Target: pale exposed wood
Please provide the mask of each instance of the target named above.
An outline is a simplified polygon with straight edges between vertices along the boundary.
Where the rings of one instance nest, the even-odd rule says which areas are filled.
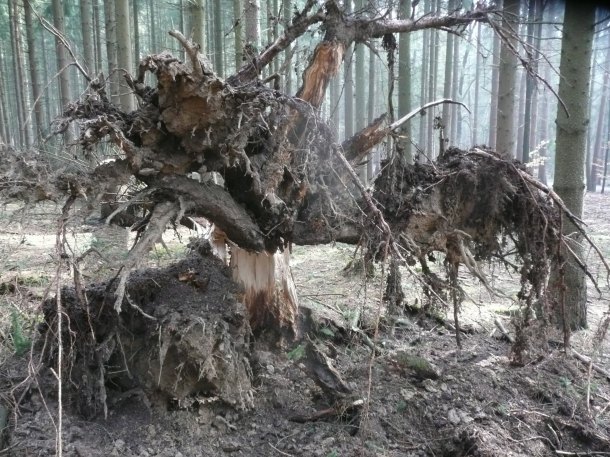
[[[296,290],[290,269],[290,255],[287,249],[283,253],[270,254],[266,252],[260,253],[253,253],[232,245],[230,265],[233,271],[233,278],[243,286],[243,301],[246,305],[250,318],[251,325],[257,329],[286,330],[292,334],[295,330],[295,324],[298,306]]]

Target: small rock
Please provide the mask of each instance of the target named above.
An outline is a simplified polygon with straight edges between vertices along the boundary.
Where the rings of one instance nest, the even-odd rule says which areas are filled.
[[[448,413],[447,418],[448,421],[452,424],[457,426],[461,421],[461,419],[458,413],[455,409],[451,409]]]
[[[275,369],[273,365],[271,364],[267,364],[266,368],[268,373],[271,375],[274,374]]]
[[[411,399],[415,396],[416,392],[411,390],[405,389],[404,388],[400,390],[400,393],[402,397],[405,401],[409,401]]]
[[[336,440],[334,437],[328,437],[322,441],[322,445],[326,446],[330,446],[334,444]]]
[[[438,393],[439,391],[437,385],[437,383],[431,379],[424,379],[421,384],[424,388],[427,391],[431,393]]]
[[[119,439],[117,439],[114,443],[114,447],[118,450],[120,451],[124,449],[125,447],[125,443],[123,440]]]
[[[459,414],[461,422],[465,424],[468,424],[474,421],[474,419],[465,412],[463,411],[459,411]]]

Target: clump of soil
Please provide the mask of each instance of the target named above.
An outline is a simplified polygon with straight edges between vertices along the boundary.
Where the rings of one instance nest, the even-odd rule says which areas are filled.
[[[107,416],[108,404],[115,396],[138,390],[148,398],[166,406],[168,402],[181,402],[216,398],[239,409],[251,406],[250,368],[247,358],[250,331],[244,307],[236,298],[237,289],[228,270],[201,245],[199,251],[195,251],[184,260],[164,269],[154,269],[137,272],[130,279],[120,313],[114,310],[116,281],[98,284],[81,291],[73,288],[65,288],[61,294],[65,317],[63,336],[65,363],[62,370],[69,375],[64,384],[72,404],[83,417]],[[45,357],[49,366],[57,367],[56,320],[57,303],[54,298],[44,303],[43,336],[48,336],[45,347]]]

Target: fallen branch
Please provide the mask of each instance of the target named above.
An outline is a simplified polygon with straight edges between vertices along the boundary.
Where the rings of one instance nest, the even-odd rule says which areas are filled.
[[[603,368],[593,363],[590,357],[583,355],[573,349],[572,348],[571,352],[574,357],[584,363],[590,365],[592,369],[605,376],[610,381],[610,371]]]

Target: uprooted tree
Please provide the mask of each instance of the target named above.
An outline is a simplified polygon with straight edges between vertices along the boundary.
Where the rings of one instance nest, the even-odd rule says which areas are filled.
[[[407,266],[421,265],[421,286],[431,302],[449,303],[457,314],[462,297],[457,271],[462,266],[491,289],[481,269],[481,262],[496,260],[516,270],[522,279],[519,300],[526,308],[516,326],[522,337],[535,314],[545,320],[557,299],[546,291],[551,266],[561,263],[558,246],[563,243],[559,222],[562,212],[582,227],[552,191],[532,178],[521,165],[480,147],[464,152],[449,147],[435,163],[411,165],[396,153],[390,155],[371,189],[362,186],[354,169],[370,151],[410,117],[388,124],[385,115],[341,144],[318,111],[330,80],[337,74],[349,44],[382,37],[388,53],[395,51],[394,33],[408,33],[427,28],[458,29],[474,21],[493,24],[499,20],[498,12],[480,5],[471,11],[426,16],[417,20],[345,14],[337,1],[329,0],[321,8],[312,0],[294,17],[282,36],[227,79],[220,79],[195,45],[178,32],[170,32],[186,50],[187,63],[165,52],[143,58],[136,76],[125,77],[141,103],[138,109],[128,114],[110,102],[102,75],[93,81],[80,100],[68,106],[57,126],[60,133],[75,121],[81,130],[79,142],[86,153],[108,138],[122,151],[117,160],[100,164],[89,173],[64,171],[36,184],[34,200],[56,198],[58,190],[71,194],[69,202],[85,196],[92,205],[125,184],[136,181],[138,191],[109,215],[109,219],[132,205],[146,208],[137,226],[141,236],[112,287],[115,311],[120,311],[138,283],[129,284],[129,274],[140,258],[159,238],[168,224],[198,215],[215,223],[217,242],[230,244],[233,276],[241,283],[250,324],[255,329],[294,332],[298,306],[289,268],[289,245],[343,242],[362,245],[368,260],[387,260]],[[262,70],[288,45],[315,25],[324,33],[304,73],[301,87],[295,96],[277,91],[259,78]],[[21,158],[11,164],[15,173],[37,175]],[[188,175],[193,172],[218,174],[222,180],[193,180]],[[144,85],[147,72],[156,78],[156,88]],[[15,196],[25,194],[23,186],[6,186]],[[440,271],[430,266],[442,259]]]

